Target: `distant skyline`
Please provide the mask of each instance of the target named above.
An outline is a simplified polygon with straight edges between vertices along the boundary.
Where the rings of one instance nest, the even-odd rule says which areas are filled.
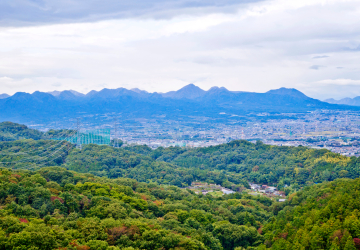
[[[181,88],[168,91],[164,92],[154,91],[147,91],[142,89],[136,88],[129,88],[127,89],[138,93],[141,91],[142,92],[144,91],[148,93],[153,93],[164,94],[172,92],[176,92],[190,86],[191,85],[195,86],[195,88],[199,88],[203,90],[204,91],[209,91],[210,89],[217,88],[221,89],[223,88],[227,89],[223,86],[211,86],[211,87],[207,89],[203,89],[196,85],[191,83],[181,87]],[[32,94],[39,91],[44,93],[48,93],[53,95],[54,96],[58,96],[64,91],[69,91],[76,95],[77,96],[83,96],[93,92],[95,90],[91,90],[87,92],[75,91],[72,89],[64,89],[66,90],[62,90],[44,91],[38,90],[31,92],[24,92],[27,93]],[[263,92],[244,91],[228,90],[232,92],[258,93],[262,93]],[[13,96],[6,93],[1,93],[0,95],[0,99],[2,99],[11,96]],[[274,89],[270,89],[264,92],[264,93],[280,89],[282,89],[285,87],[280,87],[282,88]],[[124,87],[120,87],[118,88],[113,88],[113,90],[120,89]],[[333,99],[335,98],[328,98],[321,101]],[[106,89],[110,89],[108,88],[104,88],[97,91],[101,92],[99,91]],[[349,99],[347,98],[339,98],[339,100],[342,99]],[[285,88],[288,89],[295,89],[293,88]],[[313,97],[309,96],[307,96],[311,98]],[[19,92],[23,92],[25,91],[21,91]]]
[[[209,1],[161,0],[147,1],[143,0],[123,1],[112,0],[66,1],[34,0],[3,0],[0,4],[0,93],[31,92],[38,90],[44,92],[71,89],[84,93],[105,88],[137,88],[151,92],[166,92],[179,89],[191,82],[205,90],[213,86],[223,86],[232,91],[264,92],[282,87],[295,88],[311,97],[319,99],[352,97],[360,96],[360,2],[355,0],[309,0],[295,1],[277,0]]]
[[[143,89],[137,88],[124,88],[126,89],[134,91],[134,92],[143,91],[150,93],[161,93],[161,94],[169,92],[175,92],[190,85],[192,85],[201,89],[205,91],[208,91],[213,88],[225,88],[226,90],[226,87],[222,86],[211,86],[210,88],[206,89],[204,89],[194,84],[190,83],[179,88],[180,89],[175,89],[163,92],[157,91],[147,91]],[[66,90],[62,90],[44,91],[38,90],[30,92],[23,91],[19,91],[19,92],[23,92],[33,94],[33,93],[38,91],[46,93],[49,93],[55,96],[59,95],[61,92],[65,91],[69,91],[75,94],[85,94],[85,95],[93,91],[93,90],[91,90],[87,92],[75,91],[75,93],[73,89],[64,89]],[[118,88],[103,88],[99,90],[95,90],[96,91],[100,91],[104,89],[120,89],[125,87],[120,87]],[[235,89],[234,92],[252,92],[250,91],[237,91]],[[270,89],[266,91],[264,92],[267,92],[275,89]],[[6,93],[0,93],[3,94],[8,94]],[[233,91],[234,90],[229,90],[229,91]]]

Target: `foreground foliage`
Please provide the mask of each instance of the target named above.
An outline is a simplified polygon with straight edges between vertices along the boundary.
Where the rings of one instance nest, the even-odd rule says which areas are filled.
[[[272,215],[270,208],[272,201],[266,198],[255,197],[247,195],[236,194],[215,198],[210,195],[197,195],[189,191],[170,186],[165,187],[152,184],[140,183],[130,179],[110,179],[97,177],[87,174],[80,174],[57,167],[47,167],[36,171],[0,169],[0,200],[2,207],[0,211],[0,249],[172,249],[232,249],[239,247],[257,246],[263,242],[263,238],[257,231]]]
[[[288,201],[277,209],[282,209],[275,218],[262,229],[265,234],[266,242],[261,248],[270,247],[274,249],[360,249],[360,179],[351,180],[349,179],[341,179],[329,183],[307,187],[302,191],[292,195]]]
[[[318,150],[301,147],[281,147],[265,145],[260,142],[235,141],[213,147],[189,149],[176,147],[152,149],[145,146],[136,146],[121,148],[86,144],[81,151],[68,142],[44,139],[61,135],[62,131],[50,131],[46,134],[23,127],[19,130],[11,124],[1,124],[0,133],[7,133],[0,145],[0,216],[0,249],[207,249],[211,250],[252,249],[360,249],[360,179],[360,158],[342,156],[326,150]],[[205,196],[179,187],[189,186],[194,180],[218,184],[238,191],[248,186],[248,181],[263,184],[275,185],[289,195],[285,203],[277,203],[267,198],[240,193],[215,197],[209,194]],[[10,135],[15,136],[13,140],[7,139]]]

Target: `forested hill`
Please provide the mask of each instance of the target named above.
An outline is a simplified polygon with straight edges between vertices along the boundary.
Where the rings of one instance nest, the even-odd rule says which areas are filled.
[[[342,179],[328,183],[305,188],[304,190],[295,194],[291,195],[290,200],[273,210],[280,210],[277,216],[261,229],[265,237],[265,244],[260,249],[270,247],[273,249],[339,249],[354,250],[360,248],[360,202],[359,198],[360,192],[360,179],[351,180],[349,179]]]
[[[258,231],[272,215],[271,210],[272,201],[264,197],[257,197],[239,193],[216,198],[210,196],[196,195],[192,191],[182,190],[174,186],[162,187],[152,184],[139,183],[131,179],[122,178],[113,180],[67,171],[61,167],[43,168],[37,172],[18,170],[0,169],[0,249],[56,249],[117,250],[154,249],[219,250],[231,250],[237,247],[255,247],[263,242],[263,237]]]
[[[74,145],[65,141],[47,140],[46,137],[60,133],[50,131],[37,138],[0,142],[0,249],[65,249],[69,250],[122,249],[129,250],[152,249],[218,250],[313,249],[360,249],[360,204],[359,200],[360,190],[360,172],[360,159],[355,157],[345,157],[323,149],[319,150],[302,147],[285,147],[271,146],[258,142],[254,144],[244,140],[234,141],[221,145],[202,148],[184,148],[176,147],[151,149],[146,146],[116,148],[105,145],[84,145],[82,150],[76,149]],[[275,185],[287,195],[287,202],[280,203],[262,196],[255,196],[243,191],[249,181],[264,184]],[[180,188],[190,185],[193,180],[219,184],[237,191],[233,194],[220,196],[196,194],[192,190]],[[29,130],[27,135],[37,135],[37,131]],[[21,134],[15,130],[11,134]],[[28,131],[24,126],[21,131]]]
[[[32,139],[37,140],[42,138],[43,137],[43,133],[37,130],[33,129],[29,129],[27,126],[15,123],[9,122],[4,122],[0,123],[0,141],[11,141],[23,139]]]
[[[72,132],[68,130],[51,130],[45,133],[30,129],[22,125],[11,123],[1,123],[0,129],[3,134],[8,133],[8,140],[10,133],[13,138],[31,138],[21,140],[0,142],[0,166],[18,169],[29,169],[36,170],[45,166],[61,166],[74,171],[112,178],[124,177],[131,178],[143,182],[174,185],[180,187],[188,186],[194,181],[201,181],[218,184],[234,190],[240,190],[248,187],[248,181],[260,184],[275,185],[279,189],[290,193],[302,187],[326,181],[330,181],[340,178],[358,178],[360,174],[360,159],[355,157],[346,157],[329,151],[325,149],[312,149],[305,147],[284,147],[266,145],[260,142],[254,144],[244,140],[240,140],[220,145],[201,148],[182,148],[178,147],[160,148],[153,150],[146,146],[136,146],[121,148],[114,148],[109,146],[89,145],[84,145],[82,150],[78,150],[70,143],[52,140],[47,138],[61,137]]]
[[[194,181],[201,181],[218,184],[234,190],[240,190],[244,188],[249,188],[248,181],[260,184],[276,185],[279,189],[290,193],[305,186],[346,177],[351,178],[356,178],[360,176],[360,159],[355,157],[347,157],[324,150],[311,149],[304,147],[286,147],[270,146],[259,142],[255,144],[245,141],[235,141],[213,147],[187,149],[178,147],[160,148],[153,150],[145,146],[138,146],[122,148],[114,148],[109,146],[89,145],[84,145],[82,150],[78,150],[73,145],[66,142],[47,140],[33,140],[29,139],[9,142],[0,142],[0,165],[11,168],[36,170],[46,166],[61,166],[71,170],[110,178],[127,177],[143,182],[174,185],[180,187],[187,187]]]
[[[63,138],[75,132],[74,130],[68,130],[64,129],[60,130],[50,130],[45,133],[38,130],[28,128],[27,126],[21,124],[10,122],[1,122],[0,125],[0,141],[11,141],[27,139],[31,139],[35,140],[55,138]]]
[[[192,191],[172,186],[161,186],[151,183],[146,184],[127,178],[111,179],[73,172],[59,167],[44,167],[37,171],[0,169],[0,249],[64,249],[111,250],[124,249],[128,250],[153,249],[220,250],[247,249],[251,250],[280,249],[358,249],[360,245],[360,217],[359,208],[360,180],[342,179],[331,182],[306,187],[301,191],[290,195],[288,201],[279,204],[265,197],[250,195],[246,193],[237,193],[215,198],[211,195],[196,195]]]
[[[186,149],[177,147],[161,148],[153,150],[145,146],[126,147],[127,150],[148,156],[159,161],[163,161],[180,167],[187,170],[195,169],[200,170],[209,170],[224,173],[229,175],[233,174],[252,182],[266,184],[277,185],[280,189],[287,185],[292,184],[294,188],[337,179],[346,177],[351,178],[358,178],[360,175],[360,159],[355,157],[346,157],[329,151],[325,149],[315,149],[299,146],[300,147],[274,146],[266,145],[260,142],[254,144],[247,141],[232,141],[232,142],[212,147]]]

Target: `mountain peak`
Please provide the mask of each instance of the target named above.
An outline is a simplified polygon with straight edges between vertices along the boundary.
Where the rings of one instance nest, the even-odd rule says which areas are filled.
[[[126,89],[126,88],[121,87],[116,89],[111,89],[105,88],[99,91],[94,91],[96,90],[91,91],[88,93],[86,95],[87,98],[93,98],[110,99],[114,99],[119,98],[122,96],[126,96],[137,97],[141,96],[138,92],[131,90]],[[145,91],[141,92],[144,93]]]
[[[72,93],[73,95],[78,96],[86,96],[84,94],[73,90],[67,90],[67,91]]]
[[[45,92],[54,96],[57,97],[64,93],[67,94],[70,92],[71,93],[75,96],[81,97],[79,96],[83,96],[85,95],[81,93],[73,90],[55,91],[57,90],[49,92]]]
[[[206,92],[197,86],[191,83],[192,84],[189,84],[185,86],[177,91],[175,92],[190,92],[194,93],[194,92],[198,93],[202,93]]]
[[[209,91],[212,90],[210,91],[219,90],[224,90],[229,91],[224,87],[222,87],[214,86],[210,88]]]
[[[177,91],[171,91],[164,94],[163,95],[164,97],[168,97],[176,99],[180,99],[184,98],[189,99],[195,99],[204,95],[206,92],[197,86],[193,84],[189,84],[185,86]]]
[[[293,88],[288,88],[282,87],[282,88],[271,90],[265,93],[270,94],[285,95],[298,98],[310,98],[298,90]]]
[[[207,92],[211,94],[215,94],[223,92],[229,92],[229,90],[224,87],[223,87],[213,86],[215,87],[211,87]]]
[[[189,84],[185,86],[178,90],[185,89],[197,89],[202,90],[202,89],[192,83]]]
[[[9,97],[11,96],[5,93],[1,94],[0,95],[0,99],[4,99]]]
[[[76,97],[81,97],[76,95],[70,90],[65,90],[67,91],[63,91],[56,97],[63,100],[74,100],[78,98]]]
[[[61,93],[61,91],[60,91],[54,90],[56,91],[45,92],[52,95],[56,97],[60,95]]]
[[[138,89],[140,88],[131,88],[133,89],[129,89],[132,91],[139,94],[148,94],[150,93],[144,90]]]

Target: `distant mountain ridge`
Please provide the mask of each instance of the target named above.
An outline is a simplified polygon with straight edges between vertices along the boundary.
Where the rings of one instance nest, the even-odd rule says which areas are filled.
[[[71,93],[76,96],[84,96],[85,94],[72,90],[67,90],[63,91],[58,91],[46,92],[52,95],[57,97],[58,96],[65,92],[66,93],[70,92]]]
[[[224,113],[233,116],[245,115],[254,112],[304,112],[319,109],[349,109],[349,106],[338,105],[320,101],[309,97],[295,89],[281,88],[262,93],[230,91],[223,87],[213,87],[207,91],[201,89],[193,84],[189,84],[181,89],[164,93],[151,93],[138,89],[128,89],[124,88],[95,90],[85,94],[70,90],[46,93],[37,91],[32,94],[19,92],[10,97],[0,100],[0,121],[9,121],[25,123],[31,121],[46,123],[52,120],[72,118],[82,116],[91,117],[95,115],[118,114],[125,118],[143,118],[166,117],[170,119],[190,119],[190,117],[208,117],[214,119],[224,119]]]
[[[324,100],[324,102],[330,103],[333,104],[347,105],[356,106],[360,106],[360,96],[353,98],[345,98],[338,100],[336,100],[332,98]]]
[[[167,97],[177,99],[183,99],[181,98],[189,99],[193,99],[201,97],[207,92],[198,87],[193,84],[190,84],[186,86],[177,91],[172,91],[162,94],[163,97]]]
[[[272,90],[271,90],[265,93],[271,94],[284,95],[285,95],[297,98],[310,98],[298,90],[293,88],[285,88],[283,87],[278,89]]]
[[[10,97],[10,95],[6,94],[0,94],[0,99],[4,99]]]

